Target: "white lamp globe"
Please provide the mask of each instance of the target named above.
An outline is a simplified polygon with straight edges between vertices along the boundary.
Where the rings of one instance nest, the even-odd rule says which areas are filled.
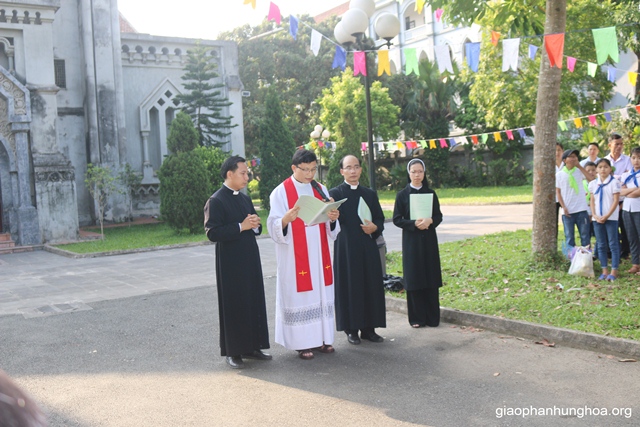
[[[320,137],[320,132],[316,130],[315,130],[309,134],[312,139],[319,139]]]
[[[326,128],[322,133],[322,138],[324,139],[328,139],[330,137],[331,133]]]
[[[364,34],[368,27],[369,21],[368,17],[365,12],[360,9],[349,9],[343,16],[341,23],[342,23],[342,27],[346,33],[353,36],[359,34]]]
[[[356,39],[345,31],[342,24],[342,20],[334,27],[334,36],[337,42],[341,45],[347,45],[355,43]]]
[[[396,16],[390,13],[384,13],[377,18],[375,25],[375,31],[378,36],[388,41],[389,41],[398,35],[400,31],[400,22]]]
[[[367,14],[367,18],[371,17],[375,11],[375,0],[351,0],[349,5],[349,9],[359,9],[363,11]]]

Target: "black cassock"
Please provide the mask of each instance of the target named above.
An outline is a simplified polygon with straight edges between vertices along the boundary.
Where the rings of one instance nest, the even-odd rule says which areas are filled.
[[[408,185],[397,194],[394,208],[393,219],[394,224],[403,229],[402,238],[403,272],[406,291],[438,288],[443,286],[440,262],[438,242],[436,231],[437,226],[441,223],[443,218],[437,196],[434,191],[424,185],[418,191]],[[433,223],[427,230],[420,230],[415,227],[415,220],[410,220],[409,194],[428,193],[433,194],[433,204],[432,215]]]
[[[336,201],[347,198],[346,202],[339,207],[340,214],[339,218],[341,230],[334,244],[334,264],[336,327],[338,331],[386,327],[385,300],[380,256],[376,241],[384,229],[384,216],[376,193],[370,189],[360,186],[353,190],[350,185],[344,183],[328,192]],[[371,210],[373,223],[379,228],[371,235],[365,234],[360,227],[362,223],[358,215],[358,204],[361,196],[364,199]]]
[[[256,233],[252,230],[240,231],[240,224],[248,214],[257,214],[250,198],[242,193],[236,194],[224,185],[210,197],[204,208],[205,220],[205,231],[209,240],[216,243],[216,278],[218,298],[220,329],[221,356],[237,356],[257,350],[269,348],[269,340],[264,291],[263,277],[259,250],[256,240]],[[257,235],[263,230],[261,225]]]

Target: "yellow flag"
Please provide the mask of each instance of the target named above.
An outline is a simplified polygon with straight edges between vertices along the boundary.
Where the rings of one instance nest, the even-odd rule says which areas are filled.
[[[404,149],[405,148],[403,143],[399,141],[397,141],[396,144],[397,148],[400,150]]]
[[[246,5],[247,4],[251,4],[253,9],[256,9],[256,0],[244,0],[244,4]]]
[[[423,9],[426,2],[426,0],[417,0],[415,4],[415,10],[420,14],[421,14]]]
[[[629,72],[628,75],[629,83],[633,86],[635,87],[637,79],[638,73],[633,72]]]
[[[576,118],[574,119],[574,123],[576,127],[577,128],[582,128],[582,122],[581,118]]]
[[[389,51],[387,50],[381,50],[379,51],[378,52],[378,76],[380,76],[384,73],[385,73],[390,76],[391,74],[390,70]]]
[[[502,140],[501,136],[499,132],[494,132],[494,138],[496,142],[498,142],[502,141]]]
[[[434,149],[437,148],[436,145],[435,140],[429,140],[429,147],[430,149]]]

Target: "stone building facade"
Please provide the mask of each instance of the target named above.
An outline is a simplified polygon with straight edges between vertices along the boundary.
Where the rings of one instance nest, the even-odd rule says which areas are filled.
[[[0,233],[9,233],[18,245],[77,240],[80,226],[96,223],[96,208],[84,182],[88,163],[109,167],[117,174],[127,163],[144,176],[134,204],[134,214],[158,214],[159,206],[157,171],[167,153],[166,140],[169,126],[178,109],[175,96],[184,91],[181,78],[188,50],[195,45],[196,40],[153,36],[135,33],[119,15],[116,0],[0,0]],[[235,43],[203,40],[199,43],[211,48],[212,59],[218,63],[219,82],[224,83],[227,97],[232,104],[224,114],[233,116],[234,127],[224,149],[244,156],[241,96],[242,84],[238,76],[237,47]],[[122,221],[128,213],[126,197],[118,193],[110,197],[105,217],[108,221]]]

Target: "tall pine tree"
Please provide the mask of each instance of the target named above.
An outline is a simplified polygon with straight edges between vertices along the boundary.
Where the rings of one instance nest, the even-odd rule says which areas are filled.
[[[260,135],[259,148],[261,160],[259,190],[262,206],[265,210],[270,210],[269,196],[273,190],[285,179],[291,175],[291,159],[296,148],[295,143],[287,126],[283,119],[280,101],[274,90],[270,90],[265,100],[265,118],[260,125]]]
[[[223,110],[231,104],[222,94],[223,83],[213,83],[213,80],[220,76],[216,73],[217,63],[209,52],[210,48],[198,43],[194,49],[188,51],[187,60],[185,67],[186,73],[181,77],[185,81],[184,86],[188,93],[176,95],[177,99],[180,103],[180,108],[190,116],[198,132],[200,144],[204,146],[212,146],[220,147],[226,143],[226,137],[230,134],[229,129],[237,126],[231,124],[232,117],[223,115]]]

